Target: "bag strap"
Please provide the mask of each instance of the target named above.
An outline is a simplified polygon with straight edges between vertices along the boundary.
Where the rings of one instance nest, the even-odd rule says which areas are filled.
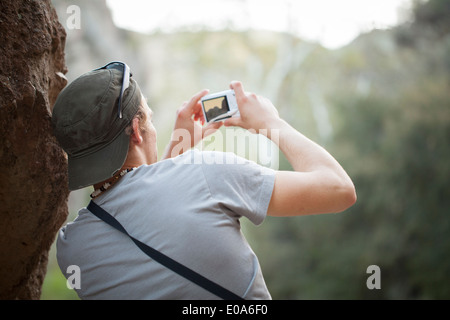
[[[173,271],[219,297],[226,300],[244,300],[241,297],[213,282],[194,271],[172,259],[159,251],[132,237],[125,229],[115,218],[102,208],[92,201],[91,200],[87,208],[87,209],[100,219],[116,229],[129,236],[134,243],[145,253],[151,258]]]

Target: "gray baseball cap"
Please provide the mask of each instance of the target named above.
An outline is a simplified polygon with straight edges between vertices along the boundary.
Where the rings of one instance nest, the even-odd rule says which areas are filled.
[[[125,130],[130,124],[141,104],[142,95],[137,82],[130,78],[131,74],[127,65],[120,62],[113,62],[101,68],[83,74],[61,91],[55,103],[52,114],[52,123],[55,135],[59,143],[68,156],[69,190],[76,190],[105,180],[113,176],[123,165],[127,156],[130,137]]]

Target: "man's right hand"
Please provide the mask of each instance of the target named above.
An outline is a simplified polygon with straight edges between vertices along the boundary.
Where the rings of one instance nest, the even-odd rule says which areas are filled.
[[[257,133],[264,133],[271,128],[276,127],[274,123],[280,120],[279,115],[277,110],[270,100],[264,97],[258,96],[252,93],[246,93],[241,82],[237,81],[233,81],[230,85],[230,88],[234,90],[239,110],[240,117],[231,117],[224,122],[224,126],[237,126],[249,130],[253,130]]]

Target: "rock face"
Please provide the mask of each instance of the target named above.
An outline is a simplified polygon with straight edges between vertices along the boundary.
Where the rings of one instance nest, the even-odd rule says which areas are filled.
[[[51,129],[51,109],[58,94],[67,83],[64,75],[67,71],[64,58],[64,49],[66,34],[49,0],[1,0],[0,8],[0,178],[0,299],[39,299],[47,264],[48,251],[60,226],[64,223],[67,216],[67,161],[62,150],[57,144]]]

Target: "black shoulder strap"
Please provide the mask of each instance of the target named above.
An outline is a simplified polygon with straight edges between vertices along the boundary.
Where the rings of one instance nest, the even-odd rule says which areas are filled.
[[[116,219],[102,208],[92,201],[91,200],[87,208],[87,209],[100,219],[107,223],[116,229],[129,236],[138,247],[151,258],[173,271],[203,288],[223,299],[228,300],[243,300],[241,297],[224,288],[174,260],[149,246],[132,237]]]

